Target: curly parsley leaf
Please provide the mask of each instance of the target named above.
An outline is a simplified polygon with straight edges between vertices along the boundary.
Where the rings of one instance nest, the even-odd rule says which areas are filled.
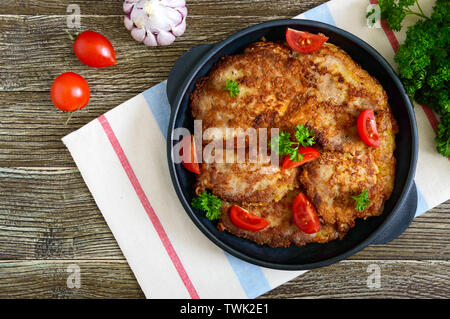
[[[433,12],[430,17],[426,17],[416,0],[379,0],[381,12],[381,17],[385,19],[392,30],[399,31],[404,17],[408,14],[414,14],[422,18],[407,29],[405,42],[399,48],[394,59],[398,66],[398,73],[409,96],[421,104],[427,105],[440,115],[441,121],[438,126],[436,139],[437,151],[445,157],[449,157],[450,122],[448,118],[450,111],[450,100],[448,91],[450,76],[450,0],[437,0],[434,5]],[[414,4],[420,12],[415,12],[410,9]]]
[[[446,157],[450,157],[450,112],[445,113],[442,117],[441,115],[441,120],[439,124],[438,125],[436,141],[437,143],[437,149],[439,153]]]
[[[201,210],[204,211],[207,219],[212,220],[218,219],[221,213],[220,209],[222,204],[222,200],[206,191],[204,191],[199,195],[192,200],[192,206]]]
[[[378,3],[380,7],[381,11],[381,18],[385,19],[390,29],[396,31],[400,31],[402,27],[401,24],[406,16],[411,14],[426,18],[417,0],[379,0]],[[413,11],[410,7],[414,6],[412,5],[416,5],[420,12]]]
[[[302,124],[303,125],[297,125],[296,127],[296,131],[295,136],[298,142],[304,147],[311,146],[315,143],[315,139],[313,135],[314,131],[309,129]]]
[[[288,155],[291,161],[302,161],[305,155],[299,152],[299,147],[302,146],[304,147],[311,146],[316,142],[313,136],[312,137],[313,131],[302,125],[297,125],[295,135],[296,141],[292,141],[291,138],[290,133],[281,131],[278,136],[272,138],[271,143],[271,149],[280,155]]]
[[[226,79],[226,85],[225,89],[230,92],[229,93],[231,97],[235,97],[240,93],[238,84],[236,81],[228,79]]]
[[[368,12],[367,11],[366,17],[368,21],[370,26],[374,26],[377,20],[377,12],[375,8],[371,8],[373,9]]]
[[[356,210],[361,212],[365,210],[370,203],[370,201],[368,198],[368,193],[367,189],[364,189],[361,194],[354,196],[352,196],[350,197],[356,201],[355,208]]]

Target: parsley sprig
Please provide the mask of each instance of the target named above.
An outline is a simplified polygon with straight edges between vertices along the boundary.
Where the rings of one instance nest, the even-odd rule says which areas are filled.
[[[201,210],[205,212],[207,219],[212,220],[218,219],[221,213],[222,200],[206,191],[204,191],[199,195],[192,200],[192,206]]]
[[[240,93],[238,84],[236,81],[228,79],[226,79],[226,85],[225,89],[230,92],[229,93],[231,97],[235,97]]]
[[[367,189],[364,189],[361,194],[354,196],[352,196],[350,197],[356,201],[355,208],[357,211],[361,212],[365,210],[370,203],[370,201],[368,197],[368,193]]]
[[[400,31],[402,26],[401,25],[402,22],[407,15],[414,15],[418,16],[422,18],[427,18],[419,4],[418,0],[379,0],[378,3],[380,7],[381,11],[381,18],[385,19],[388,24],[390,29],[394,31]],[[415,6],[416,5],[419,11],[415,11],[409,7]]]
[[[288,155],[291,161],[302,161],[305,155],[299,152],[299,147],[301,146],[305,147],[315,145],[315,139],[312,135],[314,131],[309,129],[303,125],[297,125],[296,128],[295,137],[296,141],[292,141],[291,138],[290,133],[282,131],[280,133],[278,136],[272,138],[271,143],[271,149],[280,155]]]
[[[394,59],[398,66],[398,73],[409,96],[420,104],[424,104],[430,107],[440,115],[440,121],[437,131],[436,141],[437,151],[445,157],[450,157],[450,98],[448,92],[450,77],[450,18],[450,0],[435,0],[432,13],[428,18],[424,13],[417,0],[379,0],[381,18],[385,19],[391,30],[398,31],[402,30],[402,23],[405,17],[410,14],[421,17],[416,23],[408,27],[404,43],[400,45]]]

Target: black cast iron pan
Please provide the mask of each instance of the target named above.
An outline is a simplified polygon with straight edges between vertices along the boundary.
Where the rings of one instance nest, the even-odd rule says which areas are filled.
[[[330,25],[308,20],[292,19],[270,21],[247,28],[216,44],[208,44],[195,47],[178,59],[169,76],[167,87],[168,98],[171,105],[171,113],[167,141],[167,150],[170,174],[178,197],[191,219],[204,234],[217,245],[234,256],[249,262],[269,268],[289,270],[304,270],[328,265],[348,257],[371,244],[381,244],[391,241],[404,232],[414,218],[417,206],[417,191],[413,180],[417,161],[417,128],[411,103],[400,81],[391,67],[382,56],[366,43],[352,34]],[[173,162],[171,156],[173,146],[179,141],[171,139],[174,128],[185,127],[193,131],[193,121],[189,105],[189,96],[195,86],[197,79],[206,75],[214,64],[223,56],[240,53],[248,44],[259,40],[264,36],[267,40],[278,41],[284,39],[287,27],[314,33],[323,33],[329,37],[329,42],[342,48],[359,64],[380,82],[387,93],[392,110],[399,126],[399,132],[396,137],[397,148],[394,155],[397,159],[395,185],[391,197],[386,203],[382,215],[358,221],[343,239],[324,244],[311,244],[301,247],[292,245],[287,248],[272,248],[263,246],[216,229],[215,225],[204,217],[203,213],[191,207],[190,203],[194,195],[195,176],[180,165]]]

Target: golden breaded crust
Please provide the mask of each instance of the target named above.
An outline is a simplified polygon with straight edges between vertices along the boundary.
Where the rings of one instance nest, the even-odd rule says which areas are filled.
[[[319,158],[309,163],[305,164],[300,175],[300,183],[305,188],[306,194],[311,200],[316,208],[319,216],[328,224],[335,224],[340,231],[345,232],[354,226],[355,219],[358,218],[374,216],[381,214],[385,198],[384,193],[385,185],[378,179],[379,171],[374,158],[371,152],[363,153],[358,152],[354,155],[350,153],[328,152],[323,152]],[[355,200],[351,197],[361,194],[364,189],[368,189],[370,204],[363,212],[355,211]]]
[[[309,66],[307,78],[309,79],[308,89],[302,98],[302,102],[290,108],[280,121],[280,126],[290,130],[298,124],[304,124],[314,129],[316,138],[323,148],[327,150],[353,153],[366,150],[367,146],[360,140],[356,126],[356,119],[363,110],[370,108],[374,110],[378,126],[378,118],[383,118],[383,127],[380,127],[382,132],[391,135],[397,132],[397,126],[389,108],[386,93],[376,79],[372,77],[356,63],[341,49],[331,44],[326,43],[316,52],[309,54],[299,54],[298,58],[301,63]]]
[[[291,244],[302,245],[309,242],[326,242],[340,238],[355,224],[355,219],[381,215],[386,200],[392,193],[395,176],[395,138],[398,128],[389,106],[387,96],[381,85],[338,47],[327,43],[320,49],[310,54],[293,53],[287,45],[270,42],[256,42],[246,48],[242,54],[222,58],[214,67],[207,77],[200,79],[191,97],[192,112],[195,118],[203,120],[203,129],[212,127],[225,128],[276,128],[294,133],[296,125],[303,124],[313,130],[317,142],[314,146],[322,153],[318,159],[294,169],[295,173],[289,174],[289,170],[273,170],[273,175],[263,173],[268,168],[260,165],[240,163],[230,164],[202,164],[197,186],[199,190],[209,189],[217,196],[225,200],[218,228],[256,242],[274,247],[287,246]],[[316,235],[303,234],[292,220],[293,188],[299,186],[292,176],[298,176],[300,186],[315,205],[321,221],[322,230]],[[257,232],[251,232],[240,229],[231,222],[228,212],[232,202],[271,221],[270,228]],[[358,115],[367,108],[374,109],[380,140],[380,147],[372,148],[363,143],[358,134],[356,124]],[[355,211],[355,202],[351,197],[359,194],[365,189],[369,192],[370,206],[362,212]],[[224,90],[226,78],[238,81],[241,93],[234,99]],[[210,134],[205,140],[222,139],[224,135]]]
[[[203,120],[203,131],[209,128],[240,128],[244,129],[251,128],[263,128],[276,127],[278,119],[286,112],[292,103],[296,103],[295,98],[305,92],[302,65],[296,58],[292,57],[289,47],[270,42],[256,42],[247,47],[242,54],[224,57],[215,65],[207,76],[198,80],[196,87],[191,96],[191,105],[193,117],[197,120]],[[236,97],[232,97],[225,89],[227,79],[235,81],[239,84],[240,93]],[[206,137],[206,141],[221,138],[216,136],[212,135]]]
[[[271,247],[287,247],[293,243],[300,246],[309,243],[324,243],[339,238],[341,235],[332,224],[323,224],[320,231],[314,234],[307,234],[301,231],[293,221],[292,212],[292,205],[295,198],[299,193],[299,189],[295,189],[287,194],[283,199],[277,202],[273,202],[264,206],[254,206],[256,205],[241,206],[245,209],[258,216],[266,219],[270,221],[270,225],[264,229],[259,231],[250,231],[244,230],[234,225],[231,220],[229,214],[229,210],[233,204],[225,201],[222,206],[222,213],[217,228],[222,231],[225,230],[239,237],[245,238],[255,242],[261,245],[265,244]]]
[[[284,197],[287,192],[298,186],[298,174],[299,170],[295,168],[291,170],[282,170],[279,165],[272,165],[270,162],[270,157],[262,158],[258,158],[259,162],[253,163],[248,162],[238,164],[235,151],[233,156],[231,162],[221,163],[214,162],[210,163],[202,163],[200,167],[201,174],[197,176],[196,193],[200,193],[207,189],[211,190],[213,194],[227,201],[243,203],[264,204],[273,201],[277,201]]]

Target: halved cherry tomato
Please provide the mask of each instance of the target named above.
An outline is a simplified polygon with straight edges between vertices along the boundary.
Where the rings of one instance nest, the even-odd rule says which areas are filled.
[[[269,225],[271,222],[263,218],[257,216],[238,206],[235,205],[230,208],[230,217],[232,222],[238,227],[247,230],[254,231],[258,231],[263,229]]]
[[[54,105],[59,109],[63,111],[75,111],[84,108],[88,104],[90,96],[90,91],[89,86],[87,82],[82,76],[72,72],[67,72],[58,76],[54,81],[51,87],[51,98]]]
[[[200,174],[200,169],[199,164],[197,161],[197,153],[196,153],[194,137],[193,135],[189,135],[184,137],[180,143],[182,143],[182,147],[180,151],[180,156],[183,156],[183,149],[190,149],[190,156],[187,161],[182,161],[183,166],[188,170],[196,174]]]
[[[78,36],[74,42],[73,47],[75,54],[81,62],[88,66],[98,68],[102,68],[114,65],[116,64],[116,60],[115,53],[114,49],[109,40],[101,34],[93,31],[88,30],[83,32]]]
[[[374,113],[372,109],[367,109],[362,111],[358,117],[357,122],[357,130],[359,135],[361,139],[366,145],[374,147],[380,147],[379,136],[377,129]]]
[[[308,33],[310,32],[300,31],[288,28],[286,32],[286,40],[292,50],[297,51],[303,53],[311,53],[319,49],[329,38],[323,35]]]
[[[318,232],[320,229],[320,221],[318,215],[314,206],[304,194],[300,193],[294,201],[293,206],[293,217],[296,224],[304,233],[311,234]]]
[[[320,154],[315,148],[311,147],[299,147],[298,152],[302,154],[303,154],[303,160],[301,161],[291,161],[288,155],[285,157],[282,165],[282,169],[287,169],[295,167],[302,165],[319,157],[321,155]]]

